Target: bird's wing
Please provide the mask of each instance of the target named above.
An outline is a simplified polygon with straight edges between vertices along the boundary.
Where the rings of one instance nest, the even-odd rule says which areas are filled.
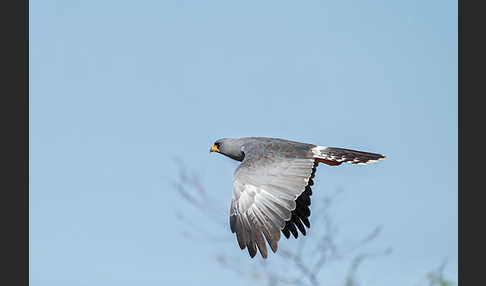
[[[283,157],[278,154],[252,150],[254,152],[245,152],[245,158],[235,172],[233,182],[233,192],[230,213],[230,223],[231,231],[236,234],[240,249],[248,248],[249,255],[253,258],[256,254],[258,248],[263,258],[268,257],[264,237],[274,253],[277,249],[277,243],[280,238],[280,232],[293,217],[293,212],[298,204],[297,199],[304,192],[315,171],[315,162],[313,158],[299,158]]]

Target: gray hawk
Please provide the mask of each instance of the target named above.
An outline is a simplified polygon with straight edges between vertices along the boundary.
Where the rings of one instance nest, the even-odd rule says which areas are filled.
[[[247,249],[251,259],[255,256],[258,248],[262,257],[267,258],[268,254],[265,239],[273,252],[277,251],[281,231],[288,240],[291,234],[297,239],[299,232],[306,236],[306,227],[310,228],[309,219],[313,180],[319,162],[332,166],[337,166],[344,162],[354,164],[368,164],[385,158],[384,155],[339,148],[320,146],[275,138],[255,137],[244,138],[225,138],[217,140],[211,147],[210,152],[216,152],[241,162],[234,173],[232,198],[230,210],[230,229],[235,234],[241,250]]]

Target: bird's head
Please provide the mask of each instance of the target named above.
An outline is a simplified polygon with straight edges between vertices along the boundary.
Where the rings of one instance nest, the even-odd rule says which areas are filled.
[[[243,143],[240,139],[224,138],[223,138],[214,142],[210,149],[210,152],[216,152],[222,154],[231,158],[238,161],[242,161],[244,157],[244,153],[242,152],[241,147]]]

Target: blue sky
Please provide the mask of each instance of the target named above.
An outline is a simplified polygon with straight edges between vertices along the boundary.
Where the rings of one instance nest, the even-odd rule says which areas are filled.
[[[367,263],[359,272],[363,285],[412,285],[447,258],[446,276],[457,281],[457,3],[452,1],[246,1],[55,1],[30,1],[30,285],[165,285],[170,282],[191,285],[246,285],[235,274],[221,270],[214,262],[212,245],[194,243],[184,238],[173,212],[186,206],[169,182],[178,172],[171,158],[177,156],[199,171],[206,187],[230,207],[232,172],[237,165],[222,156],[207,153],[211,143],[222,137],[264,136],[285,138],[322,145],[349,148],[385,154],[388,160],[369,166],[319,167],[314,193],[345,189],[345,194],[335,212],[336,221],[343,226],[343,236],[351,238],[381,224],[384,228],[376,243],[394,248],[391,256]],[[235,242],[223,248],[225,252],[245,256]],[[230,239],[234,236],[228,229],[222,235]]]

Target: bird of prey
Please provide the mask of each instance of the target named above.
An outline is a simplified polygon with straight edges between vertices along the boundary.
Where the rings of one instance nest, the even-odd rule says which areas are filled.
[[[236,233],[237,242],[242,250],[247,249],[251,258],[255,257],[258,248],[262,257],[267,258],[268,254],[265,239],[273,252],[277,251],[281,231],[288,240],[291,234],[297,239],[299,232],[306,236],[306,227],[310,228],[309,219],[313,180],[319,162],[332,166],[337,166],[344,162],[355,164],[368,164],[385,158],[384,155],[339,148],[320,146],[275,138],[253,137],[245,138],[223,138],[216,141],[210,148],[210,152],[217,152],[241,162],[234,173],[233,182],[233,189],[229,222],[232,233]]]

